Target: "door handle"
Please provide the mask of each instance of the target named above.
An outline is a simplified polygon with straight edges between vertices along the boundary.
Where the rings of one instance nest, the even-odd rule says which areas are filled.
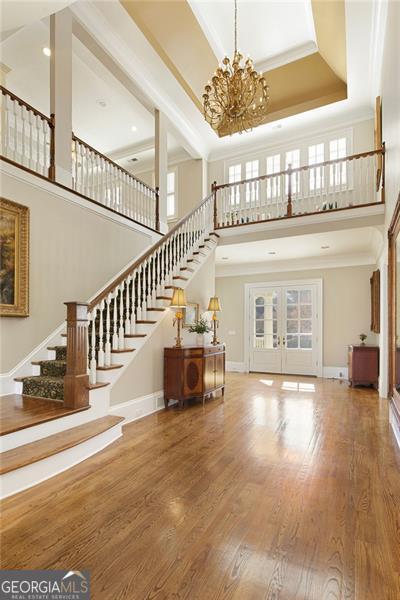
[[[283,337],[283,342],[282,342],[285,347],[286,341],[286,339],[284,335]]]

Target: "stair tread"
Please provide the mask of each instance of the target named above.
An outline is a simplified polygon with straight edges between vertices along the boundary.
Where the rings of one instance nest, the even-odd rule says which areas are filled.
[[[163,312],[167,309],[166,308],[150,307],[152,308],[147,308],[147,311],[159,312]]]
[[[54,351],[62,349],[66,349],[67,346],[65,345],[59,345],[57,346],[53,346],[47,347],[47,350],[52,350]]]
[[[124,349],[119,349],[111,350],[112,355],[113,354],[124,353],[130,352],[134,352],[136,350],[133,348],[128,348]]]
[[[19,394],[11,394],[0,397],[0,435],[5,435],[52,420],[89,409],[90,406],[76,409],[66,408],[61,401],[54,400]]]
[[[139,324],[153,324],[157,323],[157,321],[151,320],[137,320],[136,323]]]
[[[147,334],[125,334],[124,337],[127,338],[142,338],[147,336]]]
[[[33,380],[40,383],[41,382],[50,382],[59,383],[63,385],[63,377],[48,376],[42,375],[29,375],[27,376],[23,376],[14,378],[14,381],[20,382],[24,382]]]
[[[106,416],[84,424],[52,435],[45,438],[16,448],[3,453],[0,470],[0,475],[9,472],[39,461],[64,451],[86,441],[108,430],[123,421],[123,417],[111,416]]]
[[[94,384],[90,384],[90,383],[86,386],[89,391],[92,390],[101,388],[110,385],[110,383],[108,382],[98,382]]]
[[[103,371],[118,369],[123,367],[123,365],[121,364],[111,364],[113,365],[104,366],[100,367],[98,366],[97,365],[96,370]]]
[[[45,365],[50,364],[55,364],[61,366],[67,365],[66,364],[66,360],[48,359],[45,360],[33,361],[32,360],[31,364],[37,366]]]
[[[163,300],[171,300],[172,298],[172,296],[156,296],[156,299]]]
[[[188,278],[180,275],[176,275],[178,276],[173,276],[173,279],[188,281]]]

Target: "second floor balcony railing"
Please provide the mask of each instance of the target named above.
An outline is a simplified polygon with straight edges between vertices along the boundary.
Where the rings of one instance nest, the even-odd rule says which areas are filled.
[[[77,137],[72,135],[71,161],[72,165],[71,182],[71,189],[102,206],[154,230],[160,231],[159,212],[159,199],[158,190],[152,188]],[[45,115],[5,88],[1,85],[0,106],[1,123],[0,142],[0,151],[1,157],[43,177],[54,181],[55,166],[54,161],[54,119]]]
[[[287,170],[246,180],[218,185],[214,182],[212,187],[214,196],[214,228],[223,228],[284,218],[319,213],[381,203],[384,199],[384,168],[385,150],[381,149],[296,168],[289,166]]]

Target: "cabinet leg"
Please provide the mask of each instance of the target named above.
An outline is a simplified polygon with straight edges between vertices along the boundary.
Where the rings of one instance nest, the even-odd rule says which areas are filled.
[[[164,396],[164,401],[165,409],[167,409],[169,404],[169,400],[168,398]]]

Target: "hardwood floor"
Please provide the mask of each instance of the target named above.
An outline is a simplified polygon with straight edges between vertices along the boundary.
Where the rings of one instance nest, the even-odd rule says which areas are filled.
[[[387,402],[368,389],[349,389],[346,384],[320,379],[253,374],[228,374],[225,403],[219,398],[184,409],[163,411],[124,427],[124,437],[105,450],[63,474],[2,502],[2,568],[90,569],[93,600],[191,599],[280,600],[398,600],[400,596],[400,455],[389,426]]]

